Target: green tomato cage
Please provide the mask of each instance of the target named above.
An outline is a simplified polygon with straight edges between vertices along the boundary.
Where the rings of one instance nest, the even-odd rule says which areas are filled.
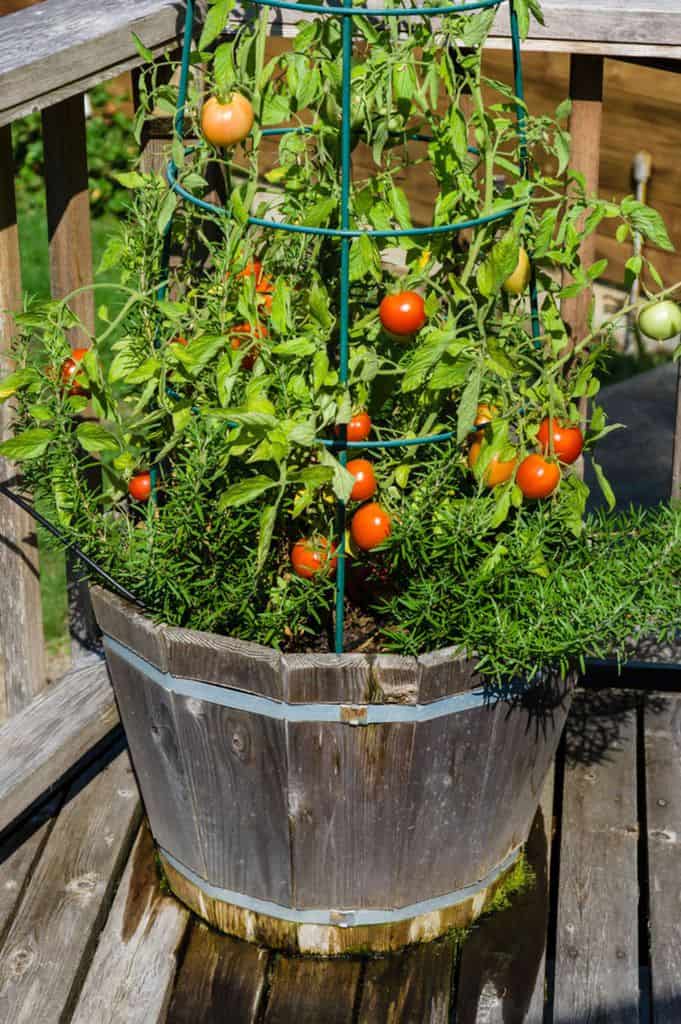
[[[373,238],[427,237],[456,232],[511,218],[521,204],[514,204],[486,216],[437,226],[382,230],[358,230],[350,227],[351,147],[351,76],[353,49],[353,18],[422,17],[468,13],[509,4],[514,73],[519,159],[522,174],[528,176],[526,122],[520,36],[515,0],[478,0],[474,2],[428,7],[369,8],[351,5],[351,0],[342,0],[342,7],[323,4],[297,3],[292,0],[248,0],[259,7],[269,7],[342,18],[342,92],[340,187],[340,227],[336,229],[307,226],[249,216],[246,224],[270,230],[338,238],[340,243],[339,332],[338,359],[339,381],[346,384],[348,378],[349,344],[349,261],[351,240],[364,235]],[[354,442],[348,441],[346,425],[339,425],[339,436],[332,438],[317,438],[318,443],[336,452],[341,465],[346,465],[349,450],[395,448],[446,442],[455,437],[452,431],[410,438]],[[344,646],[345,546],[346,504],[338,500],[336,515],[339,544],[334,554],[337,558],[335,613],[335,651],[342,654]],[[176,136],[183,139],[195,7],[194,0],[187,0],[179,88],[174,124]],[[202,210],[222,216],[229,214],[229,207],[218,206],[195,196],[179,183],[176,163],[171,158],[165,170],[169,186],[178,196]],[[172,228],[172,218],[165,229],[162,263],[162,281],[158,291],[159,298],[164,298],[167,291]],[[540,327],[535,273],[533,264],[530,291],[532,334],[535,344],[539,344]],[[263,129],[262,136],[278,136],[291,132],[306,131],[305,126]],[[429,135],[413,136],[421,141],[429,141]]]

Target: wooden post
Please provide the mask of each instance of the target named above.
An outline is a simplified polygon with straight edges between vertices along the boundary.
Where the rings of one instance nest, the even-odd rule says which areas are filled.
[[[93,282],[84,104],[83,94],[78,94],[42,111],[44,145],[51,288],[53,298],[62,298],[78,288]],[[97,630],[85,582],[81,578],[75,561],[67,560],[70,626],[75,657],[96,643]],[[69,306],[84,324],[84,330],[78,327],[72,330],[70,340],[72,347],[89,345],[89,334],[94,334],[95,314],[94,293],[85,290],[70,301]]]
[[[27,514],[0,496],[0,576],[3,594],[0,604],[0,721],[15,714],[31,701],[45,685],[46,674],[37,547],[33,522]],[[0,127],[0,375],[4,377],[11,369],[8,351],[13,326],[10,318],[3,314],[3,310],[19,309],[21,305],[20,259],[14,187],[14,176],[10,126]],[[6,404],[0,407],[0,438],[6,439],[10,422],[10,410]],[[0,480],[12,480],[15,471],[10,463],[0,458]]]
[[[570,95],[573,104],[570,122],[571,144],[571,167],[584,175],[587,192],[597,193],[599,184],[600,145],[601,139],[603,87],[603,57],[594,55],[572,54],[570,66]],[[573,344],[587,333],[587,322],[590,296],[587,290],[575,298],[564,300],[562,304],[562,317],[570,327]],[[596,237],[592,236],[585,240],[581,248],[581,260],[588,265],[595,261]]]

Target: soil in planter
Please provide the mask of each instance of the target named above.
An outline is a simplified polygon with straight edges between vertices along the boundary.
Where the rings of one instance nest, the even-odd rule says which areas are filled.
[[[346,653],[380,653],[384,648],[381,642],[382,630],[382,619],[368,609],[363,609],[346,602],[344,625],[344,649]],[[306,637],[304,644],[292,642],[289,649],[301,653],[334,653],[334,626],[333,619],[330,615],[317,635]]]

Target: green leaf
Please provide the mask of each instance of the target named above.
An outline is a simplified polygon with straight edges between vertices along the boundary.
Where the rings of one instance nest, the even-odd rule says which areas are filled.
[[[199,50],[204,50],[220,35],[224,28],[227,17],[233,6],[234,0],[218,0],[218,2],[212,5],[208,11],[204,23],[198,46]]]
[[[621,205],[622,213],[631,226],[633,230],[638,232],[646,239],[659,248],[665,251],[674,251],[674,246],[670,239],[664,222],[658,211],[630,196],[622,200]]]
[[[403,189],[392,183],[390,190],[390,200],[393,212],[401,229],[412,229],[412,224],[409,201]]]
[[[305,211],[304,226],[319,227],[327,223],[331,215],[337,206],[337,200],[334,196],[329,196],[318,201]]]
[[[231,87],[234,81],[233,52],[233,43],[222,43],[217,49],[214,56],[214,67],[213,65],[215,84],[218,92],[225,95]]]
[[[153,52],[148,48],[144,44],[140,38],[135,32],[131,32],[133,42],[138,53],[142,58],[145,61],[149,63],[153,61]]]
[[[44,428],[31,428],[0,444],[0,455],[12,460],[25,461],[41,457],[45,452],[50,442],[54,436],[53,432]]]
[[[311,466],[291,475],[290,480],[302,483],[306,488],[317,489],[332,481],[334,471],[332,467],[326,466]]]
[[[17,392],[35,383],[39,382],[40,379],[37,371],[31,368],[25,368],[17,370],[10,374],[0,382],[0,402],[3,402]]]
[[[174,213],[177,206],[178,198],[174,191],[169,190],[166,195],[161,205],[158,216],[157,223],[157,229],[160,234],[164,234],[168,228],[172,219]]]
[[[263,566],[268,556],[271,545],[276,518],[277,510],[277,504],[266,506],[261,512],[257,556],[257,569],[260,570]]]
[[[332,470],[332,487],[335,494],[338,499],[345,502],[349,501],[351,493],[355,483],[355,479],[326,448],[321,448],[319,455],[320,463]]]
[[[360,280],[368,274],[377,274],[379,265],[379,258],[375,245],[368,236],[364,235],[353,239],[350,247],[349,266],[349,276],[351,282]]]
[[[478,268],[477,275],[478,288],[483,296],[490,297],[499,292],[503,283],[513,272],[518,264],[519,252],[519,242],[514,232],[510,229],[494,246],[484,263]]]
[[[226,339],[220,335],[204,335],[197,338],[193,338],[186,347],[178,345],[173,347],[173,354],[188,370],[194,373],[208,364],[225,347]]]
[[[272,348],[272,354],[290,358],[311,355],[316,351],[316,347],[315,342],[308,338],[302,337],[288,340],[277,345]]]
[[[321,327],[327,330],[331,327],[333,321],[330,311],[330,302],[328,293],[325,287],[315,280],[309,292],[308,301],[310,311]]]
[[[232,485],[221,495],[218,505],[220,511],[230,507],[238,507],[254,500],[266,491],[277,485],[277,481],[263,475],[257,475]]]
[[[136,189],[144,187],[151,177],[135,172],[116,172],[111,175],[116,181],[124,187],[130,189]],[[120,239],[116,239],[120,243]]]
[[[460,399],[457,418],[457,443],[461,444],[469,434],[474,425],[479,397],[481,382],[481,371],[479,366],[475,366],[471,372],[468,381]]]
[[[114,451],[119,451],[120,446],[117,440],[105,427],[97,423],[86,422],[80,424],[76,430],[76,436],[79,442],[84,449],[89,452]]]
[[[616,503],[616,499],[611,486],[605,475],[601,466],[592,458],[592,466],[598,483],[610,511],[614,510]]]
[[[406,367],[403,378],[401,388],[403,392],[410,392],[420,387],[428,372],[442,357],[452,339],[452,331],[437,330],[429,334],[413,353]]]
[[[262,122],[263,126],[274,125],[278,124],[289,119],[291,114],[289,99],[285,96],[268,89],[263,102],[262,115]]]

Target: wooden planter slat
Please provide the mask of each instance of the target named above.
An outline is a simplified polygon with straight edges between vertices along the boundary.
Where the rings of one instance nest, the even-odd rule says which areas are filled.
[[[124,724],[153,831],[174,891],[210,922],[235,934],[298,950],[338,953],[361,944],[383,950],[437,935],[450,926],[466,924],[481,912],[526,838],[567,713],[570,686],[547,677],[540,684],[509,689],[508,700],[482,691],[474,660],[465,661],[453,649],[415,658],[386,655],[283,655],[262,646],[194,631],[156,627],[123,601],[94,586],[93,601],[103,628],[115,631],[104,642]],[[153,647],[154,630],[162,639],[154,654],[160,663],[167,654],[167,672],[143,658]]]
[[[281,700],[283,696],[279,653],[270,648],[260,645],[200,631],[166,627],[163,632],[168,651],[168,670],[174,675],[200,680],[227,687],[236,686],[240,689]]]
[[[135,650],[145,660],[164,672],[168,670],[168,656],[165,632],[130,604],[112,593],[106,591],[106,598],[102,597],[105,592],[91,588],[99,626],[104,634],[118,641],[125,646]],[[96,599],[101,592],[102,599]]]
[[[286,784],[286,730],[284,722],[175,694],[173,700],[178,743],[185,757],[194,810],[195,827],[206,867],[205,874],[187,860],[183,862],[218,887],[241,893],[259,893],[260,898],[290,905],[292,893]],[[177,856],[174,841],[170,840],[164,847]]]
[[[185,753],[179,744],[179,732],[174,713],[173,696],[161,688],[148,685],[143,673],[119,658],[115,652],[107,650],[107,658],[111,673],[116,680],[116,697],[146,809],[156,841],[173,850],[178,858],[204,876],[206,867],[199,841],[188,770],[185,764]]]

